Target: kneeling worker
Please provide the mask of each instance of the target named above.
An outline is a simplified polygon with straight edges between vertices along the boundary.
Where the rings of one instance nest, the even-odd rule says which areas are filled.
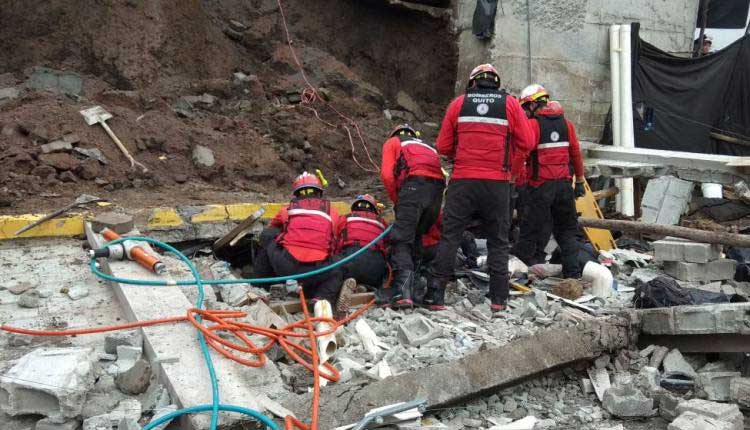
[[[332,263],[332,256],[335,250],[335,233],[341,222],[339,214],[323,196],[323,186],[316,176],[303,172],[293,183],[293,197],[289,205],[281,209],[261,236],[261,242],[266,237],[265,249],[256,256],[256,275],[267,277],[267,273],[257,273],[257,268],[270,268],[276,276],[294,275],[311,271]],[[343,280],[341,269],[333,269],[298,281],[304,288],[306,297],[314,300],[324,299],[335,305]],[[279,232],[273,240],[268,240],[269,235]]]
[[[340,259],[346,257],[356,252],[382,234],[388,226],[387,221],[381,217],[377,200],[369,194],[357,196],[351,207],[351,213],[345,216],[336,233]],[[344,266],[345,277],[356,279],[358,283],[374,288],[380,288],[387,272],[386,257],[386,239],[382,239]]]

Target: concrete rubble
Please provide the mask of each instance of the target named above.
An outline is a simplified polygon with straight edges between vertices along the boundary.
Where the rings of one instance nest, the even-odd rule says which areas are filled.
[[[7,414],[12,416],[30,414],[36,414],[56,419],[75,418],[81,413],[86,395],[94,383],[92,351],[85,348],[39,348],[20,358],[14,366],[0,377],[0,408]]]

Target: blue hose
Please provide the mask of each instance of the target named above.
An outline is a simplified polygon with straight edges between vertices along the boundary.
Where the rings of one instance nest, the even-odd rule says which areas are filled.
[[[149,286],[184,285],[196,285],[199,291],[196,308],[202,308],[204,296],[203,285],[218,284],[265,283],[283,282],[290,279],[301,279],[313,276],[336,268],[356,258],[385,237],[392,230],[392,225],[371,242],[354,253],[332,264],[302,274],[265,278],[221,280],[203,280],[195,266],[184,254],[170,245],[151,238],[143,237],[127,237],[118,239],[108,243],[108,245],[114,245],[128,240],[146,242],[164,249],[174,254],[187,265],[193,276],[193,280],[168,281],[151,281],[122,278],[111,276],[100,271],[97,266],[96,261],[92,256],[90,263],[91,270],[96,276],[109,281],[125,284]],[[251,417],[258,420],[272,430],[278,430],[278,426],[270,419],[257,411],[237,406],[220,404],[218,381],[211,357],[210,352],[203,333],[198,331],[198,339],[211,380],[212,396],[212,404],[196,406],[178,410],[154,421],[145,426],[142,430],[150,430],[159,425],[181,416],[201,412],[211,411],[210,430],[217,430],[219,411],[237,412]],[[200,322],[203,318],[199,315],[195,318]]]
[[[378,236],[368,244],[350,255],[338,261],[326,266],[304,273],[293,275],[262,278],[237,279],[221,280],[201,280],[201,285],[213,285],[244,284],[248,283],[261,284],[274,283],[307,278],[331,270],[347,263],[358,257],[373,245],[383,239],[391,230],[394,225],[390,225]],[[93,273],[101,278],[109,281],[132,285],[160,286],[175,285],[183,286],[192,285],[197,285],[197,280],[160,281],[152,280],[139,280],[115,277],[102,272],[96,267],[96,261],[92,258],[90,264],[91,269]],[[176,254],[182,255],[178,251],[171,247],[165,248],[163,243],[154,239],[143,237],[127,237],[118,239],[108,243],[108,245],[114,245],[128,240],[148,242],[166,249]]]

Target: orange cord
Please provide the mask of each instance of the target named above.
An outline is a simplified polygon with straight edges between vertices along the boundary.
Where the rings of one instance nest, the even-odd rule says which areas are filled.
[[[23,335],[40,336],[72,336],[86,334],[99,333],[187,321],[204,334],[207,344],[227,358],[249,367],[262,367],[266,362],[265,353],[277,343],[294,360],[313,373],[314,381],[311,423],[308,425],[290,416],[285,417],[286,430],[297,428],[303,430],[318,430],[320,395],[320,377],[335,382],[340,379],[340,372],[330,363],[324,363],[325,372],[320,372],[316,338],[334,333],[338,328],[356,318],[375,304],[374,300],[343,320],[337,321],[329,318],[311,317],[303,293],[300,289],[300,298],[305,319],[290,324],[282,329],[273,329],[235,321],[246,316],[245,312],[240,311],[189,309],[186,316],[175,317],[92,328],[53,331],[47,330],[35,330],[3,325],[0,330]],[[256,346],[249,338],[250,333],[268,337],[268,342],[261,346]],[[324,332],[316,332],[313,323],[326,322],[332,327]],[[230,332],[240,341],[232,342],[217,335],[216,332]],[[306,336],[311,346],[306,348],[298,342]],[[255,359],[242,358],[241,354],[254,355]],[[196,319],[199,314],[203,319],[203,324]],[[214,324],[209,326],[205,325],[208,320]]]

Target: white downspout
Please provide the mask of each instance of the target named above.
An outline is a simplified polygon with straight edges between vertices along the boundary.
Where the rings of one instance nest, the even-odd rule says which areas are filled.
[[[611,122],[612,126],[611,131],[613,139],[613,146],[618,147],[622,145],[621,138],[621,118],[620,113],[621,109],[620,92],[620,46],[619,25],[611,25],[610,30],[610,62],[611,84]],[[621,200],[621,195],[619,192],[616,197],[616,209],[619,213],[622,209]],[[615,186],[622,190],[622,179],[615,179]]]
[[[620,25],[620,73],[621,85],[620,89],[621,109],[621,145],[626,148],[634,148],[633,119],[631,77],[631,25]],[[635,215],[634,202],[633,178],[623,178],[620,193],[622,197],[622,214],[631,217]]]

